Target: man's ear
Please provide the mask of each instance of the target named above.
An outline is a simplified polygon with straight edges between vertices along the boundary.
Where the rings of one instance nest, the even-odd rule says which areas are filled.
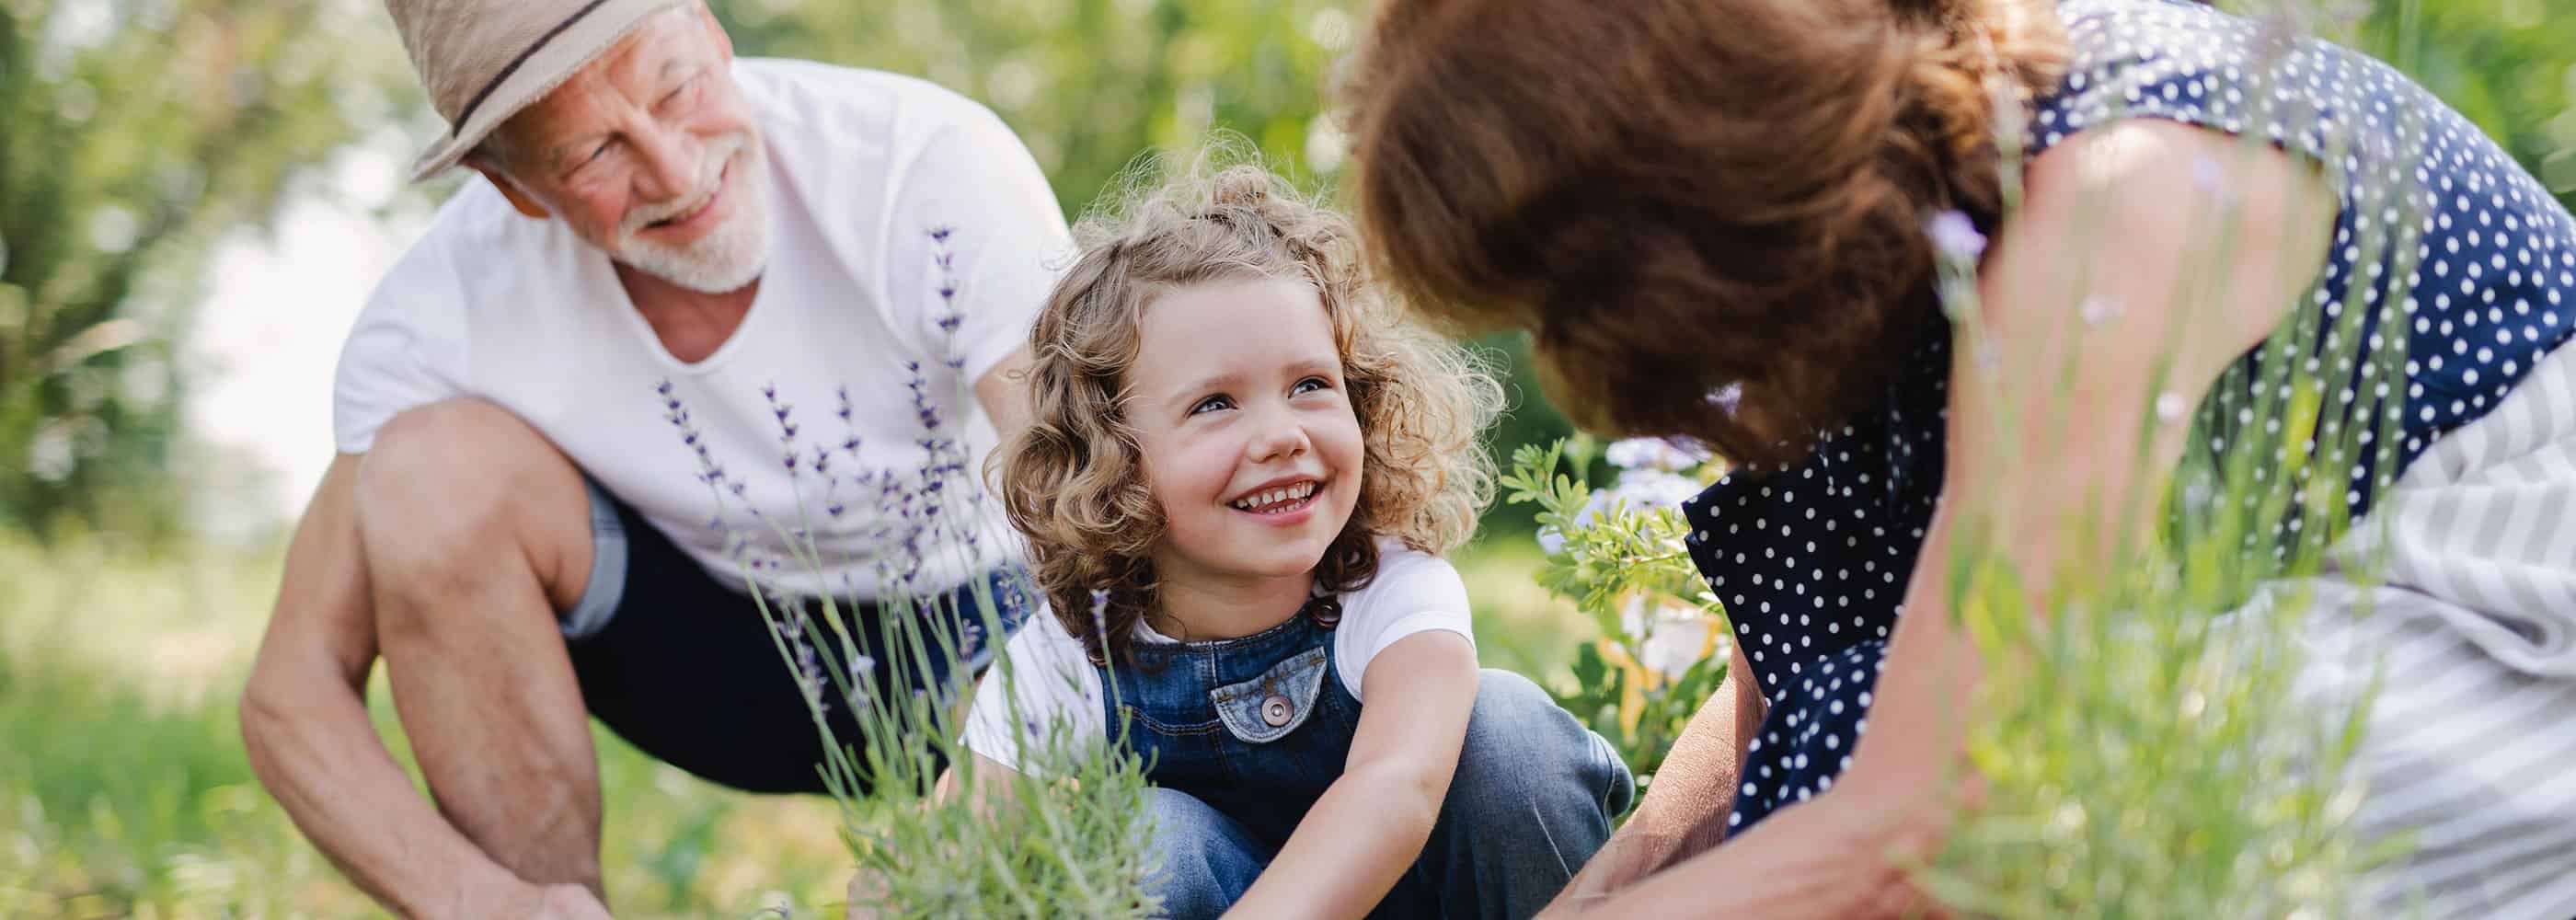
[[[517,186],[491,159],[487,154],[477,151],[466,158],[463,164],[479,173],[498,190],[499,190],[517,211],[527,217],[542,220],[550,217],[550,212],[540,203]]]

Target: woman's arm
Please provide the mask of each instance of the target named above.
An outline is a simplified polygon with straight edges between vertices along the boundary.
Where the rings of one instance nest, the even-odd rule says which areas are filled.
[[[1278,854],[1227,916],[1231,918],[1361,917],[1374,908],[1419,858],[1438,816],[1457,763],[1477,692],[1478,674],[1474,648],[1465,637],[1446,631],[1425,631],[1398,640],[1372,658],[1361,679],[1365,703],[1344,771],[1309,810]]]
[[[1823,795],[1781,811],[1740,839],[1647,882],[1606,908],[1622,916],[1887,917],[1924,906],[1898,866],[1935,850],[1966,787],[1958,784],[1967,727],[1960,707],[1976,687],[1982,665],[1946,606],[1949,568],[1957,545],[1982,533],[2037,597],[2055,572],[2112,562],[2116,538],[2144,530],[2146,509],[2180,457],[2188,413],[2160,411],[2153,425],[2141,425],[2143,412],[2195,405],[2223,369],[2271,332],[2316,274],[2333,223],[2336,199],[2317,171],[2285,154],[2177,123],[2140,120],[2080,134],[2033,161],[2026,201],[1980,272],[1982,337],[1961,334],[1953,373],[1944,495],[1923,547],[1852,766]]]
[[[1694,715],[1666,755],[1643,801],[1595,856],[1589,860],[1542,916],[1570,915],[1591,909],[1639,880],[1710,849],[1724,840],[1746,754],[1745,742],[1753,737],[1763,718],[1763,703],[1741,648],[1735,649],[1722,684]]]

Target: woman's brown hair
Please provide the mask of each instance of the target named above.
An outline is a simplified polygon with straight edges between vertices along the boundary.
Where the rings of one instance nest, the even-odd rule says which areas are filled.
[[[1245,278],[1294,278],[1313,285],[1330,319],[1364,450],[1361,492],[1351,517],[1314,570],[1319,589],[1339,592],[1363,587],[1376,572],[1380,536],[1430,554],[1444,553],[1472,536],[1478,513],[1490,498],[1495,475],[1477,437],[1502,403],[1501,388],[1480,360],[1405,318],[1374,295],[1350,224],[1258,166],[1213,166],[1244,155],[1220,145],[1182,175],[1155,188],[1142,170],[1131,181],[1143,190],[1108,196],[1124,206],[1087,218],[1076,228],[1084,251],[1052,292],[1033,330],[1032,421],[994,457],[1004,509],[1026,539],[1035,576],[1055,614],[1098,663],[1127,659],[1136,625],[1156,604],[1156,578],[1150,557],[1165,524],[1147,485],[1138,439],[1125,414],[1126,372],[1139,353],[1141,317],[1163,293],[1188,285]]]
[[[2052,80],[2063,59],[2062,29],[2041,0],[1389,0],[1348,73],[1345,122],[1354,136],[1355,200],[1362,226],[1385,277],[1410,303],[1464,332],[1514,327],[1532,333],[1547,389],[1578,422],[1601,431],[1697,438],[1737,462],[1790,462],[1871,400],[1901,350],[1939,324],[1928,219],[1958,209],[1990,229],[2001,209],[1994,90],[2022,92]]]

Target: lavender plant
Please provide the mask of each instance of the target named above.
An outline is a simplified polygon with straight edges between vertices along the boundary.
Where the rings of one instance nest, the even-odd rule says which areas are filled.
[[[901,470],[868,467],[847,386],[834,392],[839,438],[814,437],[775,385],[762,389],[778,429],[781,474],[797,487],[798,519],[780,521],[745,500],[747,481],[716,463],[671,383],[658,392],[683,446],[693,450],[719,510],[709,524],[724,531],[785,665],[795,673],[830,759],[818,766],[841,814],[841,833],[858,869],[848,910],[853,917],[1041,916],[1144,917],[1157,906],[1142,886],[1148,872],[1143,766],[1116,748],[1021,712],[1010,713],[1026,730],[1019,771],[981,770],[963,741],[964,710],[985,662],[999,661],[1002,703],[1017,708],[1016,681],[1068,679],[1066,675],[1019,673],[998,652],[1013,626],[1011,613],[1034,610],[1034,586],[1018,571],[952,588],[941,575],[983,569],[987,497],[951,407],[970,396],[961,380],[963,365],[953,341],[962,319],[949,229],[928,230],[941,278],[935,320],[951,342],[944,368],[907,365],[920,466]],[[866,520],[860,544],[877,549],[863,560],[828,558],[817,529],[853,527]],[[856,594],[855,564],[876,575],[875,617],[863,619],[843,598]],[[858,737],[840,737],[828,715],[836,702],[856,718]],[[787,587],[789,573],[843,590],[804,594]]]
[[[2369,364],[2380,379],[2402,379],[2402,348],[2361,356],[2365,318],[2406,298],[2402,282],[2375,298],[2360,284],[2327,310],[2299,310],[2258,349],[2256,362],[2235,364],[2196,408],[2170,389],[2160,365],[2149,404],[2130,408],[2146,429],[2186,424],[2193,449],[2147,504],[2104,495],[2107,507],[2145,507],[2163,524],[2081,518],[2069,534],[2122,534],[2104,553],[2090,537],[2075,537],[2086,557],[2122,561],[2061,574],[2040,588],[2001,559],[1994,534],[1971,530],[1956,543],[1946,585],[1950,611],[1972,641],[1985,675],[1970,706],[1968,766],[1978,775],[1979,799],[1965,803],[1942,851],[1917,868],[1917,881],[1955,911],[1993,917],[2335,917],[2370,902],[2361,881],[2369,867],[2402,852],[2403,840],[2366,845],[2353,832],[2362,792],[2354,761],[2373,691],[2323,696],[2300,679],[2311,652],[2301,636],[2318,618],[2349,615],[2310,603],[2329,545],[2317,536],[2348,531],[2345,462],[2369,455],[2385,470],[2400,439],[2388,412],[2326,413],[2326,386],[2312,370]],[[1961,215],[1943,215],[1926,228],[1942,265],[1939,289],[1957,343],[1974,357],[1958,387],[1994,386],[1994,359],[1982,325],[1976,273],[1985,242]],[[2220,204],[2207,246],[2178,292],[2187,315],[2210,305],[2245,266],[2234,254],[2245,231],[2237,202],[2216,185],[2222,164],[2206,161],[2195,171]],[[2358,252],[2398,254],[2402,280],[2421,215],[2397,215],[2354,240]],[[2059,402],[2038,417],[2005,417],[2000,443],[2077,413],[2118,409]],[[2076,320],[2093,329],[2115,328],[2124,313],[2117,302],[2080,297]],[[2342,558],[2334,577],[2368,586],[2380,575],[2374,559]],[[2295,34],[2275,13],[2266,41],[2287,50]],[[2019,162],[2017,131],[1998,135],[2006,164]],[[2018,203],[2019,173],[2006,169],[2007,201]],[[2011,95],[1997,94],[1997,111],[2020,112]]]

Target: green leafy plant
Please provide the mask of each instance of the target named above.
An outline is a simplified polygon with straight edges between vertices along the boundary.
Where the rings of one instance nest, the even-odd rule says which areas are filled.
[[[1728,628],[1717,599],[1705,589],[1682,542],[1687,529],[1677,505],[1705,485],[1714,464],[1706,456],[1655,441],[1618,442],[1604,451],[1595,440],[1580,436],[1541,447],[1527,444],[1515,450],[1509,472],[1500,479],[1507,503],[1535,503],[1541,545],[1549,551],[1535,578],[1550,592],[1571,601],[1596,626],[1597,639],[1578,648],[1573,665],[1574,687],[1551,689],[1560,703],[1613,743],[1642,783],[1647,783],[1693,715],[1725,677]],[[1605,457],[1621,469],[1615,488],[1597,489],[1590,485],[1594,462]]]

